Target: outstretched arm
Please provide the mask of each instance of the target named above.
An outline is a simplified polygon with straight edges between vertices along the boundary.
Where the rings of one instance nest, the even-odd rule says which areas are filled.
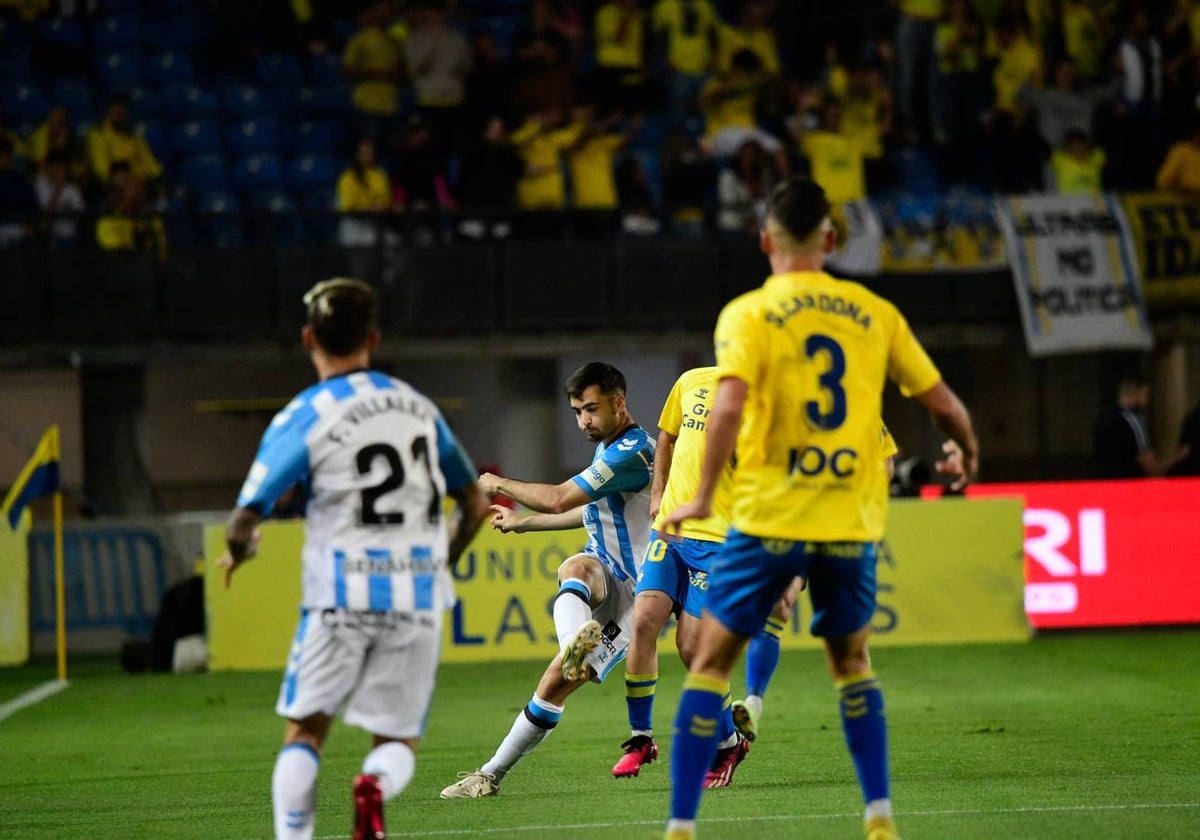
[[[526,482],[485,473],[479,477],[478,485],[485,496],[500,495],[510,498],[526,507],[538,512],[555,514],[570,511],[592,500],[571,480],[555,485]]]
[[[511,509],[500,505],[491,505],[491,527],[504,533],[523,533],[535,531],[551,531],[576,529],[583,526],[583,507],[578,508],[562,513],[553,514],[547,513],[535,513],[531,515],[522,515]]]
[[[955,443],[961,451],[962,474],[950,487],[955,490],[961,489],[974,479],[978,470],[978,445],[968,411],[952,389],[943,381],[915,397],[929,414],[936,428],[945,436]]]

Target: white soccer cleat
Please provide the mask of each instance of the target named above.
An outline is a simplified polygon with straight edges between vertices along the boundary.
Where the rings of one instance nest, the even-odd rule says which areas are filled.
[[[598,646],[602,639],[602,629],[599,622],[593,619],[584,623],[564,648],[562,652],[562,666],[564,679],[569,682],[576,682],[587,678],[589,665],[586,661],[589,654]]]
[[[439,797],[443,799],[466,798],[479,798],[499,795],[499,784],[494,775],[480,771],[458,773],[458,781],[442,790]]]

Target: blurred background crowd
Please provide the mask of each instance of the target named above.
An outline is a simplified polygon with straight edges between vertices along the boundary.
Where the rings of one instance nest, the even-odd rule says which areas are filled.
[[[1138,191],[1160,189],[1200,197],[1200,0],[531,0],[262,0],[0,0],[0,247],[97,245],[165,254],[167,244],[242,245],[241,213],[272,213],[274,240],[374,245],[389,237],[395,220],[419,215],[430,240],[552,236],[564,208],[577,212],[576,233],[694,236],[754,230],[756,202],[787,173],[809,171],[838,202],[900,194]]]

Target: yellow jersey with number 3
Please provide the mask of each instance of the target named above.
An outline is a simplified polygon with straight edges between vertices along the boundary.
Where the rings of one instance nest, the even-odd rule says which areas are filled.
[[[736,298],[722,310],[714,337],[719,380],[730,376],[746,382],[748,390],[736,446],[738,459],[734,482],[733,526],[743,533],[770,538],[822,541],[874,541],[882,538],[886,516],[887,485],[883,436],[880,431],[882,392],[887,378],[895,381],[906,395],[921,394],[941,381],[941,375],[895,306],[856,283],[838,280],[824,272],[798,272],[771,276],[762,287]]]
[[[707,422],[714,398],[717,384],[717,368],[710,366],[688,370],[677,379],[664,404],[658,424],[660,429],[676,437],[667,481],[654,527],[661,530],[663,518],[678,505],[694,498],[698,489],[705,448]],[[713,514],[705,519],[684,521],[680,530],[680,536],[699,540],[724,541],[729,528],[733,494],[733,465],[726,465],[713,497]]]

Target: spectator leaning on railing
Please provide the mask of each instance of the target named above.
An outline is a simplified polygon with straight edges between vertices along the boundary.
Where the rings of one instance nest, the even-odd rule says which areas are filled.
[[[166,259],[167,247],[164,225],[161,218],[154,214],[147,199],[145,182],[134,174],[129,161],[117,161],[111,165],[108,180],[109,195],[103,213],[96,222],[96,242],[105,251],[141,251],[151,254],[160,260]]]
[[[340,220],[338,238],[340,244],[347,247],[369,247],[377,244],[384,221],[381,216],[392,207],[392,191],[387,173],[377,164],[375,142],[369,138],[362,138],[357,145],[355,160],[340,176],[337,186],[337,209],[344,217]]]

